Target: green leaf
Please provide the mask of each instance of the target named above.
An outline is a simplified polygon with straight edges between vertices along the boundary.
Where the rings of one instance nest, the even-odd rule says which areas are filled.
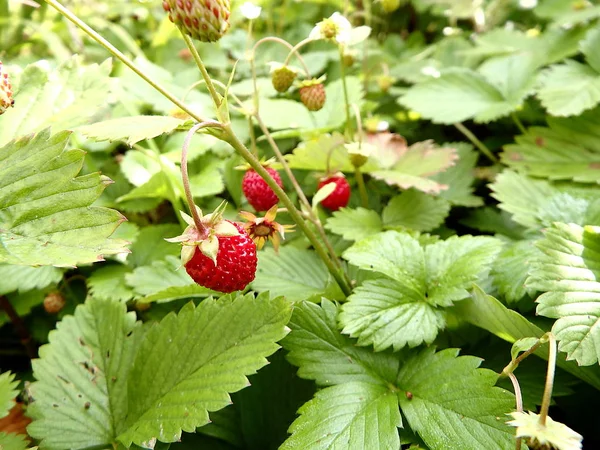
[[[295,248],[290,246],[283,246],[277,254],[273,249],[267,249],[261,252],[258,263],[256,277],[251,285],[253,289],[259,292],[269,291],[274,295],[283,295],[290,301],[295,302],[307,300],[319,300],[327,291],[330,281],[325,265],[314,252]]]
[[[345,123],[346,118],[344,114],[338,113],[343,110],[345,103],[344,86],[342,77],[334,81],[326,83],[326,101],[324,107],[319,111],[314,114],[315,125],[310,126],[312,127],[336,129]],[[348,104],[354,104],[360,109],[362,107],[364,94],[362,81],[357,76],[346,76],[345,80],[348,97]]]
[[[50,266],[34,267],[19,266],[7,264],[0,264],[0,279],[2,282],[0,285],[0,295],[4,295],[13,291],[24,292],[35,289],[42,289],[52,284],[56,283],[62,278],[63,272],[59,269]]]
[[[584,40],[580,41],[580,47],[583,54],[585,55],[586,61],[593,69],[600,73],[600,29],[596,28],[592,28],[587,34]]]
[[[153,262],[149,265],[137,267],[132,272],[125,275],[127,285],[132,288],[137,296],[144,296],[153,295],[175,286],[179,287],[188,286],[194,283],[192,279],[181,265],[181,261],[178,257],[171,255],[167,255],[164,259],[160,259]],[[169,244],[176,248],[177,246]]]
[[[76,128],[76,130],[84,135],[97,141],[124,141],[130,146],[140,141],[147,139],[152,139],[164,133],[168,133],[185,124],[184,120],[169,116],[131,116],[108,120]]]
[[[182,430],[190,432],[209,422],[208,412],[223,408],[231,402],[228,393],[239,391],[248,385],[247,375],[253,374],[266,363],[266,357],[274,352],[278,347],[275,343],[287,334],[285,326],[291,314],[290,304],[280,297],[271,299],[265,294],[256,297],[251,294],[234,298],[230,296],[222,297],[219,301],[205,300],[197,308],[190,302],[178,315],[170,314],[158,325],[148,331],[132,366],[128,388],[128,413],[126,431],[119,436],[119,440],[127,446],[134,442],[139,445],[152,438],[165,442],[175,442],[180,438]]]
[[[343,208],[335,212],[327,221],[325,227],[334,234],[341,235],[344,239],[352,241],[357,241],[382,231],[382,224],[381,219],[378,214],[374,211],[359,207],[355,209]]]
[[[395,351],[406,346],[414,347],[424,343],[430,344],[436,339],[439,330],[445,327],[446,323],[445,316],[442,310],[426,302],[420,294],[393,280],[379,279],[366,282],[354,290],[347,303],[343,304],[339,317],[339,321],[344,333],[358,338],[358,345],[373,345],[376,352],[392,346]]]
[[[344,138],[342,134],[337,133],[331,134],[321,134],[316,138],[308,140],[299,144],[292,154],[285,155],[291,168],[325,172],[329,161],[329,166],[337,171],[353,173],[354,169],[350,162],[347,150],[344,145]]]
[[[125,283],[125,276],[132,271],[129,267],[122,265],[107,265],[99,268],[93,272],[91,276],[87,279],[87,284],[89,288],[90,295],[96,298],[104,300],[112,300],[125,302],[133,298],[134,294],[133,290]]]
[[[281,343],[284,348],[289,352],[287,358],[293,364],[299,367],[298,375],[303,378],[312,379],[322,386],[328,386],[351,382],[360,382],[385,385],[393,381],[398,371],[399,363],[398,357],[388,352],[374,352],[368,348],[355,346],[355,341],[340,333],[337,326],[337,308],[331,301],[323,299],[321,306],[308,302],[303,302],[295,305],[293,315],[289,325],[292,331]]]
[[[392,198],[383,211],[382,219],[384,228],[389,229],[405,229],[425,232],[430,231],[441,225],[448,214],[450,209],[450,205],[446,200],[433,197],[416,190],[412,189]]]
[[[537,91],[537,95],[544,107],[554,116],[568,116],[577,115],[596,106],[600,101],[600,73],[588,66],[572,60],[567,60],[562,64],[554,65],[542,72],[539,80],[540,86]]]
[[[533,297],[536,291],[525,284],[531,264],[540,253],[531,240],[523,240],[510,243],[498,256],[495,262],[491,273],[493,278],[493,283],[503,297],[509,303],[516,303],[526,295]]]
[[[539,338],[546,332],[515,311],[509,309],[492,296],[487,295],[479,287],[475,286],[472,292],[471,298],[461,301],[450,309],[460,318],[495,335],[509,343],[513,343],[522,338],[533,337]],[[559,367],[581,379],[600,390],[600,369],[596,367],[581,367],[573,361],[565,361],[565,354],[558,354],[557,363]],[[534,354],[546,360],[548,359],[548,346],[541,346]]]
[[[65,150],[70,133],[64,132],[52,136],[47,131],[15,141],[0,149],[0,248],[0,261],[12,264],[35,265],[74,266],[103,260],[103,256],[126,252],[125,241],[108,238],[125,218],[115,210],[90,206],[100,195],[111,180],[97,173],[93,173],[75,178],[82,166],[84,153],[78,150]]]
[[[158,160],[147,152],[141,151],[137,150],[131,150],[126,152],[120,164],[120,168],[123,173],[129,182],[135,186],[140,186],[148,182],[153,175],[161,171],[161,167]]]
[[[175,256],[179,256],[181,250],[178,246],[168,242],[164,239],[173,237],[181,233],[181,229],[178,225],[172,224],[162,224],[160,225],[152,225],[142,228],[136,241],[131,245],[131,254],[129,254],[127,259],[128,263],[135,267],[150,265],[155,261],[166,259],[168,255]],[[147,244],[152,241],[152,245]]]
[[[511,357],[513,360],[517,358],[521,352],[527,351],[539,342],[539,338],[530,337],[526,338],[522,338],[516,341],[513,345],[511,349]]]
[[[27,430],[31,436],[42,440],[41,447],[51,450],[61,450],[67,448],[110,447],[115,437],[123,428],[127,416],[128,374],[142,335],[141,322],[136,322],[135,313],[126,313],[126,306],[122,303],[92,299],[76,308],[74,316],[66,316],[60,324],[59,328],[49,334],[49,344],[40,348],[40,358],[33,361],[34,375],[38,381],[32,384],[31,393],[35,401],[28,407],[28,412],[34,420]]]
[[[14,380],[16,376],[10,372],[0,373],[0,419],[6,416],[14,405],[14,401],[18,393],[17,387],[19,382]]]
[[[402,105],[421,114],[425,118],[441,124],[451,124],[471,119],[479,123],[484,123],[504,117],[517,108],[520,102],[510,101],[504,98],[503,94],[482,75],[468,69],[460,68],[453,68],[446,71],[438,78],[434,78],[412,86],[400,100]]]
[[[600,227],[582,227],[575,224],[555,223],[545,234],[545,238],[539,241],[538,246],[543,254],[533,266],[530,277],[527,282],[530,287],[545,292],[537,300],[538,304],[537,313],[550,318],[558,319],[553,326],[552,331],[559,342],[559,350],[566,352],[569,359],[574,359],[581,365],[590,365],[598,363],[600,352],[600,335],[598,327],[600,320],[600,269]]]
[[[195,283],[183,286],[174,286],[163,289],[155,293],[137,299],[137,303],[149,303],[153,302],[162,303],[183,299],[200,298],[205,298],[211,295],[219,294],[218,293]]]
[[[502,162],[509,166],[526,174],[536,177],[543,177],[552,180],[570,180],[588,183],[597,183],[600,178],[600,135],[596,125],[600,116],[600,109],[596,108],[576,118],[547,118],[548,128],[532,127],[523,135],[517,136],[515,144],[506,145],[501,156]]]
[[[29,448],[29,444],[27,440],[25,435],[19,434],[0,432],[0,449],[5,450],[24,450]]]
[[[279,448],[283,450],[302,449],[342,449],[346,450],[379,449],[396,449],[401,447],[397,428],[402,425],[396,394],[387,387],[363,382],[348,382],[340,385],[329,387],[318,392],[314,399],[303,405],[299,410],[300,416],[290,427],[291,437]]]
[[[448,349],[435,353],[435,349],[428,348],[409,357],[400,368],[397,379],[397,386],[403,391],[412,395],[398,395],[400,406],[412,430],[420,436],[428,447],[435,449],[447,448],[450,443],[460,443],[460,448],[465,450],[495,449],[514,449],[514,433],[505,423],[507,413],[514,409],[514,396],[506,390],[494,387],[498,375],[489,370],[477,368],[481,362],[479,358],[468,356],[457,357],[458,349]]]
[[[21,294],[16,294],[14,293],[6,295],[8,299],[14,307],[16,313],[21,317],[28,315],[34,307],[42,304],[46,294],[44,291],[36,290],[31,290]],[[0,327],[6,323],[10,322],[10,319],[4,311],[0,311]]]
[[[7,144],[10,140],[31,133],[40,132],[50,125],[54,134],[63,130],[70,130],[89,121],[101,110],[107,108],[107,98],[112,90],[113,82],[109,76],[112,69],[111,61],[107,60],[100,65],[96,64],[83,66],[81,56],[74,56],[52,71],[39,64],[28,65],[22,74],[14,95],[15,106],[11,113],[0,116],[0,146]]]

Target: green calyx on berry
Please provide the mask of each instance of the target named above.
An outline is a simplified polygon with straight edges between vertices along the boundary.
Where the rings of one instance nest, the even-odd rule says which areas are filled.
[[[9,78],[8,74],[3,68],[2,62],[0,60],[0,115],[7,111],[8,108],[14,106],[14,102],[12,88]]]
[[[365,165],[368,160],[370,155],[374,152],[375,148],[373,145],[367,143],[355,142],[345,144],[345,146],[351,163],[355,168],[359,168]]]
[[[270,62],[271,70],[270,69],[272,84],[276,91],[282,93],[286,92],[291,87],[297,76],[298,71],[294,68],[277,62]]]
[[[168,14],[169,19],[176,25],[182,29],[188,35],[203,42],[216,42],[226,33],[229,28],[230,9],[230,0],[163,0],[163,8]]]
[[[227,203],[223,201],[213,213],[203,216],[201,210],[196,207],[202,223],[205,228],[204,233],[197,228],[192,217],[181,211],[182,218],[189,225],[180,236],[166,239],[169,242],[178,243],[182,243],[181,260],[183,265],[190,261],[194,255],[196,248],[204,255],[212,260],[215,265],[217,264],[217,257],[219,249],[219,242],[218,237],[226,237],[239,235],[238,229],[230,222],[223,219],[222,215]]]
[[[323,83],[324,77],[318,79],[314,78],[309,80],[304,80],[298,84],[300,97],[301,101],[309,111],[318,111],[323,108],[326,100],[326,92]]]

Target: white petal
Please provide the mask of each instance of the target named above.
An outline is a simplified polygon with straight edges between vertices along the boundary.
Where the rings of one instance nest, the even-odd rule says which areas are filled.
[[[240,10],[243,16],[250,20],[256,19],[260,16],[262,8],[250,2],[245,2],[240,8]]]

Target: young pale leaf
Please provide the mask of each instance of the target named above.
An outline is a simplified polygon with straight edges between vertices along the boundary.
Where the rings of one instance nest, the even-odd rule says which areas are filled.
[[[552,180],[570,180],[587,183],[597,183],[600,178],[598,168],[600,164],[600,134],[597,129],[597,124],[600,119],[600,109],[597,108],[578,117],[562,118],[547,118],[548,128],[536,127],[529,128],[525,134],[516,137],[516,143],[504,146],[504,151],[501,155],[502,162],[512,168],[535,177],[543,177]]]
[[[539,241],[538,246],[543,253],[533,267],[527,283],[531,287],[544,292],[537,300],[538,304],[537,313],[544,316],[557,319],[552,329],[559,343],[559,350],[566,352],[569,359],[574,359],[581,365],[597,364],[600,357],[600,332],[598,326],[600,320],[600,227],[588,226],[584,227],[574,224],[555,223],[545,234],[545,238]]]
[[[382,231],[382,222],[380,216],[374,211],[359,207],[355,209],[343,208],[335,212],[327,221],[325,227],[335,234],[340,235],[345,239],[351,241],[357,241]]]
[[[49,71],[38,64],[33,64],[26,67],[20,78],[19,85],[15,87],[15,105],[10,114],[5,114],[0,117],[0,146],[7,144],[10,140],[27,134],[41,131],[50,125],[54,133],[64,130],[72,130],[76,127],[87,122],[100,110],[107,107],[107,97],[112,89],[113,82],[109,77],[112,67],[109,59],[100,65],[94,64],[84,67],[81,62],[83,58],[76,56],[65,62],[54,71]],[[37,167],[43,167],[34,161],[30,162]]]
[[[543,106],[554,116],[570,116],[577,115],[596,106],[600,101],[600,73],[588,66],[572,60],[565,60],[564,64],[553,65],[540,74],[537,94]]]
[[[344,137],[339,133],[330,134],[320,134],[318,138],[311,139],[301,143],[291,154],[285,156],[291,168],[297,169],[310,170],[325,172],[328,166],[338,171],[353,173],[354,169],[350,162],[347,150],[344,145]]]
[[[25,450],[29,448],[29,444],[27,440],[25,435],[19,434],[0,432],[0,449],[5,450]]]
[[[600,73],[600,28],[592,28],[587,34],[585,39],[580,42],[580,47],[583,54],[585,55],[586,61],[596,72]]]
[[[328,386],[345,383],[356,382],[386,385],[393,382],[397,373],[399,365],[399,357],[387,352],[374,352],[367,348],[356,346],[355,341],[341,334],[338,329],[336,321],[338,310],[334,304],[328,300],[323,299],[321,306],[308,302],[303,302],[296,305],[289,325],[292,331],[281,343],[284,348],[289,352],[287,358],[293,364],[299,367],[298,375],[303,378],[312,379],[322,386]]]
[[[118,118],[79,127],[74,130],[84,135],[97,141],[124,141],[130,146],[145,139],[151,139],[165,133],[168,133],[185,124],[184,120],[169,116],[130,116],[128,117]]]
[[[134,294],[133,290],[125,283],[125,276],[132,272],[129,267],[122,265],[108,265],[99,268],[93,272],[87,280],[87,284],[89,288],[89,292],[92,297],[105,300],[112,300],[125,302],[133,298]]]
[[[42,447],[51,450],[62,450],[68,448],[111,447],[124,424],[127,414],[127,377],[142,335],[141,322],[136,323],[135,313],[127,313],[125,303],[92,299],[77,308],[74,315],[65,317],[56,330],[49,334],[49,344],[40,348],[40,359],[33,361],[34,375],[38,381],[31,385],[31,394],[35,400],[30,406],[28,411],[34,421],[28,428],[29,435],[42,440]]]
[[[493,283],[501,295],[509,303],[516,303],[526,295],[533,297],[535,290],[525,284],[532,262],[540,253],[532,240],[523,240],[510,243],[498,256],[495,262],[491,273],[493,278]]]
[[[0,149],[0,244],[0,262],[23,265],[39,265],[72,266],[104,260],[102,256],[126,252],[125,241],[108,238],[125,218],[115,210],[91,206],[110,182],[106,177],[93,173],[75,178],[83,163],[84,151],[66,149],[70,133],[62,132],[51,137],[49,129],[13,142]]]
[[[399,370],[396,386],[407,394],[398,394],[400,407],[412,430],[420,436],[429,448],[436,449],[448,448],[449,443],[460,443],[460,448],[465,450],[498,449],[514,449],[514,433],[505,423],[507,413],[514,409],[514,396],[506,390],[494,387],[498,375],[490,370],[478,368],[481,362],[479,358],[468,356],[457,357],[458,349],[448,349],[435,353],[435,349],[427,348],[407,359]]]
[[[24,292],[35,289],[42,289],[52,284],[56,283],[62,278],[63,272],[59,269],[51,266],[35,267],[30,267],[5,264],[0,264],[0,280],[2,280],[0,287],[0,296],[15,291]]]
[[[196,428],[209,422],[208,412],[223,408],[231,402],[229,395],[249,385],[246,376],[254,373],[267,363],[266,358],[278,348],[276,342],[285,336],[287,323],[291,314],[291,304],[281,297],[271,299],[268,294],[261,294],[256,298],[251,294],[236,297],[226,296],[216,301],[211,299],[203,301],[197,308],[190,302],[178,315],[169,314],[159,324],[148,331],[134,360],[128,384],[128,414],[125,430],[119,435],[119,440],[128,447],[133,441],[139,446],[153,438],[163,442],[174,442],[181,438],[181,431],[193,432]]]
[[[475,286],[472,292],[471,298],[461,301],[450,309],[460,318],[495,335],[508,342],[513,343],[520,339],[531,337],[539,338],[546,332],[515,311],[509,309],[492,296],[488,296],[479,287]],[[573,361],[566,361],[562,353],[556,362],[559,367],[581,379],[600,390],[600,367],[581,367]],[[548,346],[542,346],[536,350],[535,354],[543,359],[548,360]]]
[[[15,375],[10,372],[5,372],[0,374],[0,418],[6,416],[14,404],[14,400],[18,393],[17,389],[18,381],[15,381]]]
[[[259,259],[256,277],[252,284],[252,288],[259,292],[269,291],[275,295],[282,295],[292,302],[308,300],[317,300],[328,291],[329,278],[325,266],[315,253],[308,250],[299,249],[289,246],[285,246],[276,253],[270,248],[263,251]]]
[[[413,86],[408,91],[399,101],[402,105],[421,114],[424,118],[432,120],[434,123],[451,124],[471,119],[477,122],[488,122],[506,116],[519,105],[505,99],[502,93],[481,75],[469,69],[463,68],[447,69],[439,78],[433,78]]]
[[[449,213],[450,205],[446,200],[433,197],[416,190],[412,189],[397,196],[393,197],[383,211],[382,219],[384,228],[389,229],[406,229],[424,232],[433,230],[441,224]]]
[[[307,449],[324,450],[400,449],[400,441],[397,428],[402,425],[396,394],[387,387],[363,382],[351,382],[329,387],[318,392],[314,399],[303,405],[299,410],[300,416],[290,427],[291,437],[286,440],[280,449],[285,450]]]

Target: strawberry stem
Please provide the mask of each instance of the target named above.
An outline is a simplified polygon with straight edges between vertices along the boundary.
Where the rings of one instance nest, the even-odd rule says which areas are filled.
[[[224,128],[219,122],[213,121],[205,121],[195,125],[195,126],[191,128],[186,136],[182,149],[181,162],[181,172],[185,194],[194,223],[201,237],[204,238],[208,236],[208,230],[203,224],[196,208],[191,191],[189,179],[187,162],[189,145],[194,134],[200,129],[208,127],[217,127]]]
[[[298,59],[303,67],[306,74],[307,78],[311,78],[310,72],[304,60],[298,51],[298,46],[294,47],[288,42],[283,39],[276,37],[272,36],[268,36],[263,38],[256,42],[252,50],[250,58],[253,62],[256,52],[257,48],[263,43],[268,41],[277,42],[285,46],[290,49],[290,53],[287,60],[285,64],[287,65],[292,55],[295,54]]]
[[[549,345],[549,353],[547,374],[543,396],[542,403],[540,407],[540,412],[539,421],[540,425],[545,426],[551,400],[556,366],[557,350],[557,345],[556,340],[553,334],[550,332],[547,333]]]

